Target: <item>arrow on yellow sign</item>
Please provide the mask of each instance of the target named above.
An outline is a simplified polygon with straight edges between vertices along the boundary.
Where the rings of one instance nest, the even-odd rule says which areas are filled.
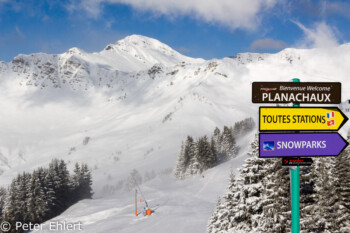
[[[259,131],[286,131],[290,130],[303,131],[335,131],[340,129],[347,121],[348,117],[342,113],[340,109],[336,107],[323,108],[313,107],[301,107],[297,108],[287,107],[260,107],[259,112],[260,112],[259,127]]]

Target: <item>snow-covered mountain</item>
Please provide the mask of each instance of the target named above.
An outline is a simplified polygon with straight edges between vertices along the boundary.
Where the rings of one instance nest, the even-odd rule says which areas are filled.
[[[241,148],[239,157],[212,169],[200,176],[180,182],[173,179],[172,171],[182,142],[188,134],[197,137],[211,134],[216,126],[231,125],[247,117],[257,117],[258,106],[251,103],[251,82],[256,81],[287,81],[296,77],[304,81],[341,81],[343,86],[342,100],[348,99],[350,84],[348,80],[350,56],[350,43],[335,48],[306,50],[286,49],[276,54],[259,54],[245,53],[229,58],[207,60],[190,58],[180,54],[166,45],[154,39],[134,35],[107,46],[102,52],[88,53],[75,47],[62,54],[53,55],[40,53],[28,55],[18,55],[10,63],[0,62],[0,106],[2,110],[0,117],[0,184],[6,186],[18,172],[33,170],[40,166],[45,166],[54,158],[61,158],[69,162],[70,170],[75,162],[86,162],[93,170],[95,199],[82,201],[72,207],[56,219],[74,222],[81,221],[84,226],[84,232],[134,232],[140,230],[144,232],[205,232],[206,225],[218,196],[224,193],[231,167],[235,169],[242,164],[249,149],[249,142],[253,140],[253,133],[239,140]],[[142,186],[144,193],[155,212],[151,218],[133,217],[133,193],[120,188],[134,168],[145,178]]]
[[[100,52],[94,53],[89,53],[77,48],[72,48],[62,54],[56,55],[46,54],[40,53],[28,55],[19,55],[12,60],[9,64],[1,63],[0,72],[4,75],[14,75],[20,77],[19,81],[20,85],[31,85],[43,88],[47,86],[51,86],[57,88],[63,88],[67,84],[72,89],[85,89],[98,86],[106,86],[110,87],[121,76],[125,73],[129,73],[142,71],[150,69],[154,65],[158,64],[167,67],[173,66],[181,62],[197,64],[204,61],[201,59],[193,59],[180,54],[166,45],[154,39],[136,35],[133,35],[108,46]]]

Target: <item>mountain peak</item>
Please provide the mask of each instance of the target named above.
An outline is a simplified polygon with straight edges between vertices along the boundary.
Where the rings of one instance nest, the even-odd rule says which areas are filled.
[[[166,66],[171,66],[181,62],[192,63],[204,62],[202,59],[196,59],[187,57],[179,53],[167,45],[155,39],[144,36],[138,35],[130,35],[116,42],[116,43],[107,45],[104,50],[100,52],[101,55],[106,56],[113,57],[118,55],[118,58],[122,57],[128,59],[126,60],[131,61],[134,67],[139,67],[138,70],[143,69],[147,69],[155,64],[160,63]]]
[[[79,48],[75,47],[74,47],[72,48],[71,48],[64,53],[67,54],[71,54],[69,55],[77,54],[81,55],[87,52],[85,52],[85,51]]]
[[[128,51],[132,50],[132,48],[159,50],[161,50],[169,52],[175,52],[174,50],[167,45],[155,39],[140,35],[130,35],[116,42],[117,43],[107,45],[104,50],[121,50]]]

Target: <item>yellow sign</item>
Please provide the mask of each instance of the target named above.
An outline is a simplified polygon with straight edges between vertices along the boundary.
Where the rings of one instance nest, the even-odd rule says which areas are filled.
[[[308,107],[260,107],[259,131],[286,131],[290,130],[303,131],[334,131],[338,130],[345,124],[348,119],[337,107],[326,108]]]

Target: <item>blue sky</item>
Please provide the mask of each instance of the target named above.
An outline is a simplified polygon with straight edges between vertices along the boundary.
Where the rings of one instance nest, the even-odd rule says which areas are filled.
[[[324,47],[334,46],[350,41],[350,1],[276,0],[175,0],[62,0],[25,0],[21,1],[7,0],[0,0],[0,60],[8,62],[20,53],[28,54],[37,52],[54,53],[62,53],[72,47],[78,47],[89,52],[101,51],[107,44],[113,43],[131,34],[138,34],[155,38],[188,56],[208,59],[232,56],[242,52],[277,52],[287,47],[301,48]]]

